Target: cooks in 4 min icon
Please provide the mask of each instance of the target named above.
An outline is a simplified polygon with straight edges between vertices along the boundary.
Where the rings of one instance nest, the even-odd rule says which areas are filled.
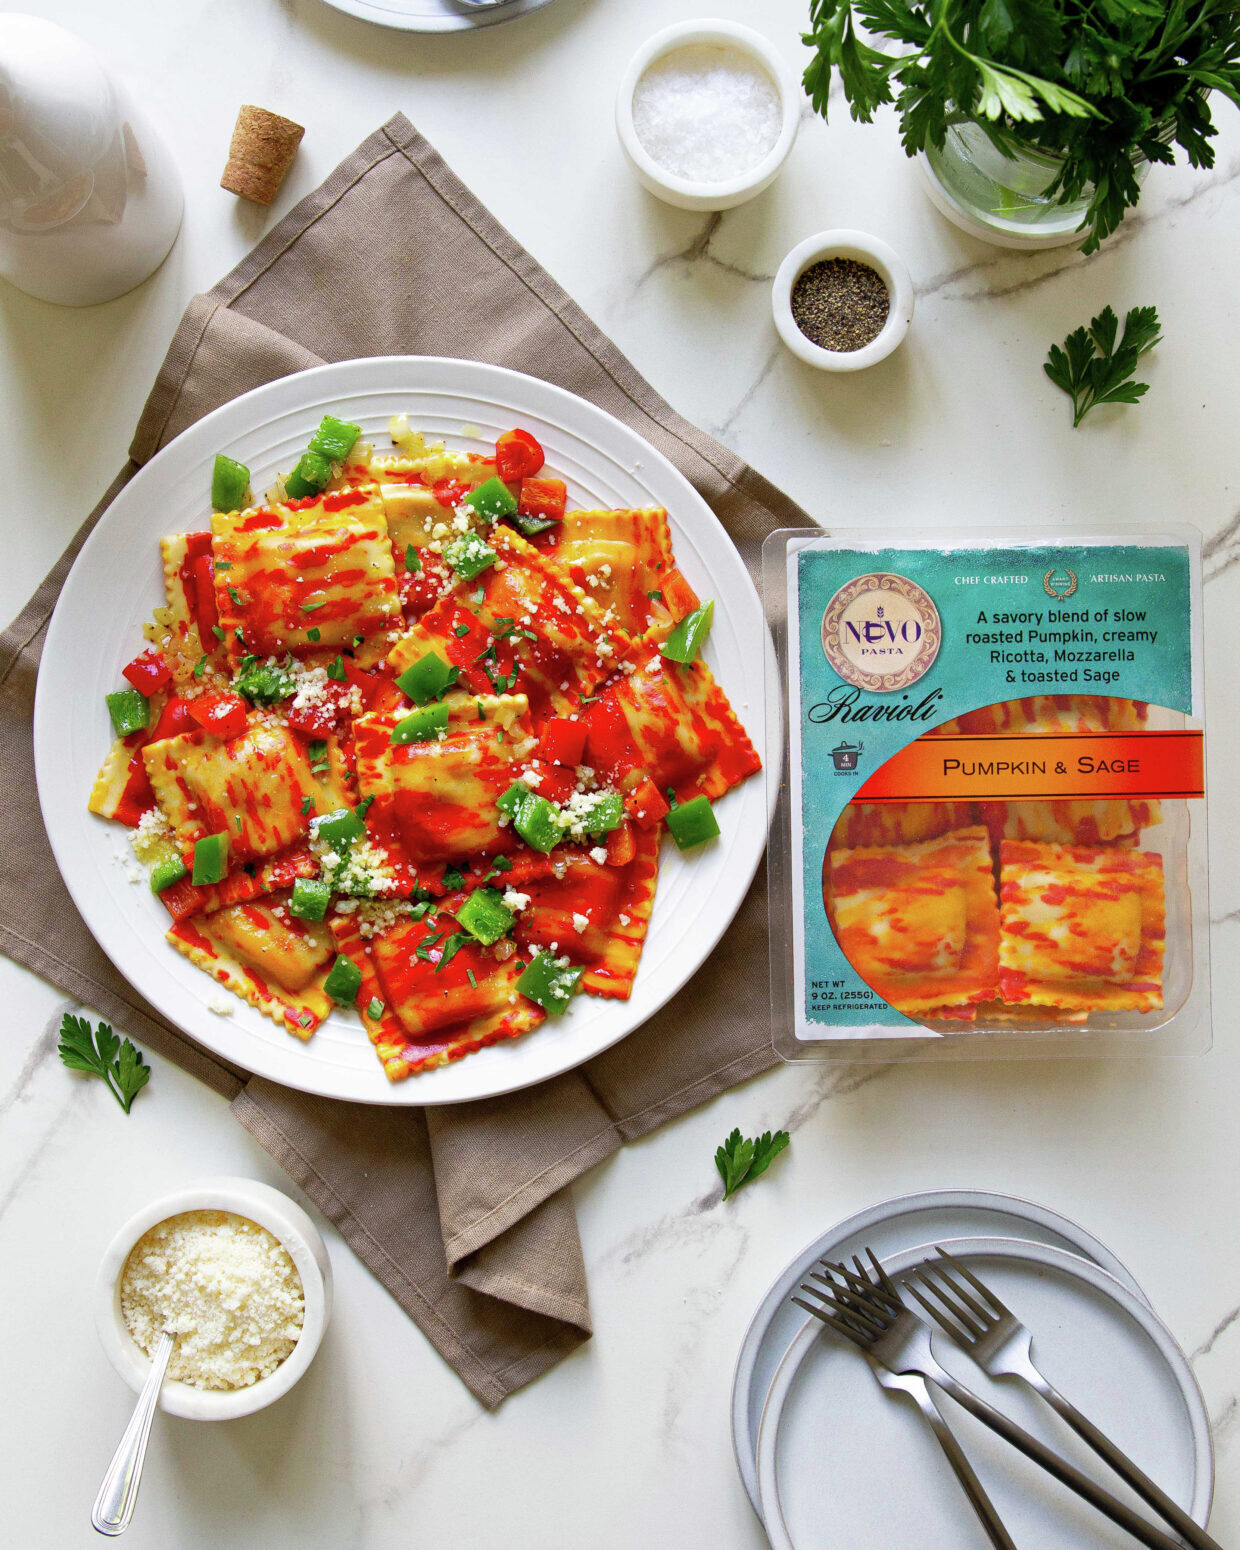
[[[856,773],[858,766],[858,761],[863,749],[863,745],[860,741],[854,745],[850,744],[845,741],[835,746],[831,751],[831,756],[836,774]]]

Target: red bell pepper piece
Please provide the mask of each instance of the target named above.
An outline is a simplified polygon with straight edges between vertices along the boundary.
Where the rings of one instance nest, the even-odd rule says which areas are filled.
[[[171,669],[162,656],[157,652],[151,650],[140,655],[122,669],[123,676],[146,697],[150,697],[171,678]]]
[[[678,568],[673,568],[662,581],[661,588],[664,604],[671,614],[674,621],[678,622],[701,605],[698,596],[682,575]]]
[[[587,730],[585,722],[556,717],[548,720],[542,731],[539,743],[540,756],[552,764],[576,766],[583,762]]]
[[[213,559],[209,554],[194,559],[191,566],[191,576],[193,591],[193,612],[204,651],[213,650],[216,644],[213,632],[218,623],[218,614],[215,592]]]
[[[649,777],[643,777],[642,781],[625,796],[625,807],[639,827],[648,830],[657,826],[670,811],[669,804]]]
[[[343,701],[343,694],[331,692],[313,706],[291,706],[287,713],[287,723],[290,728],[312,738],[321,738],[336,729],[339,712]],[[341,686],[332,684],[331,690],[336,692]]]
[[[195,729],[197,724],[190,712],[191,701],[181,696],[173,695],[165,704],[157,724],[146,740],[149,743],[176,736]]]
[[[496,464],[499,477],[506,482],[515,482],[538,473],[545,461],[543,446],[528,432],[518,428],[500,435],[496,442]]]
[[[629,864],[636,856],[636,840],[632,823],[625,821],[606,835],[604,843],[607,854],[607,866],[623,866]]]
[[[248,707],[241,697],[229,694],[206,694],[190,702],[190,714],[201,727],[219,737],[226,740],[239,736],[245,731],[248,720]]]
[[[442,506],[454,508],[465,500],[471,487],[459,480],[446,478],[434,483],[431,488],[432,497]]]
[[[566,507],[567,493],[564,481],[552,478],[524,478],[521,483],[518,500],[518,510],[523,515],[557,521],[563,520]]]

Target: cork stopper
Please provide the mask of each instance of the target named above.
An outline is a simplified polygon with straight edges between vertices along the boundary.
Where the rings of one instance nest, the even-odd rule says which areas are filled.
[[[264,206],[272,204],[304,133],[304,128],[294,122],[269,111],[252,105],[242,105],[232,135],[228,159],[220,185],[236,195]]]

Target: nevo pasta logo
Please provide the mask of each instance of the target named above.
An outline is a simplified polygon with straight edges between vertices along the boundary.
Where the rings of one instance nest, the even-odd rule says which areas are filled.
[[[864,690],[885,692],[902,689],[922,678],[934,661],[941,645],[942,629],[937,608],[922,586],[896,573],[877,572],[854,578],[835,593],[824,612],[821,629],[822,648],[833,669],[846,681]]]

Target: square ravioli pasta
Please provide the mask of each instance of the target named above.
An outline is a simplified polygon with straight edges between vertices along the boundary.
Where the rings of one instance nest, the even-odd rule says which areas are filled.
[[[1161,1009],[1165,932],[1165,913],[1162,859],[1157,854],[1116,847],[1086,847],[1007,841],[1001,846],[1000,987],[1003,1002],[1084,1011],[1145,1011]]]
[[[920,843],[903,846],[844,848],[831,854],[830,879],[833,925],[841,949],[861,978],[897,1010],[909,1016],[948,1014],[946,1009],[967,1007],[996,998],[999,974],[999,917],[988,836],[983,827],[969,827]]]
[[[299,502],[212,515],[215,603],[224,640],[235,657],[250,651],[260,657],[351,647],[402,621],[393,556],[382,499],[374,487],[345,488]]]

